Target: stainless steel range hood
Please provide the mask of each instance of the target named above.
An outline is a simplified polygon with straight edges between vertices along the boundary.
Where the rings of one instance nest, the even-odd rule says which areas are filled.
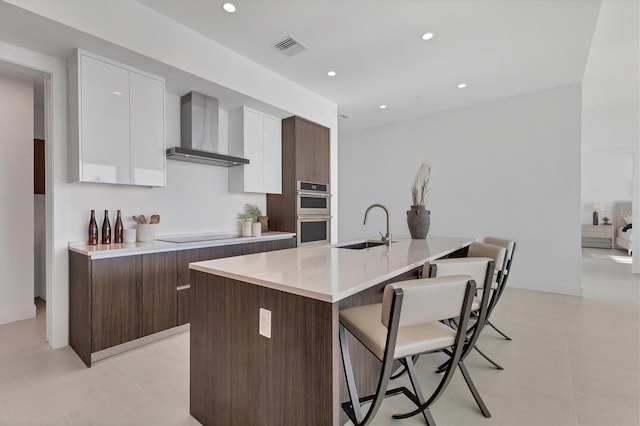
[[[209,152],[179,147],[171,147],[166,150],[166,154],[168,159],[219,166],[226,167],[249,164],[249,160],[244,158],[237,157]]]
[[[181,97],[181,146],[168,148],[166,154],[168,159],[227,167],[249,164],[248,159],[218,153],[219,148],[218,133],[219,123],[218,100],[214,98],[195,92],[191,92]]]

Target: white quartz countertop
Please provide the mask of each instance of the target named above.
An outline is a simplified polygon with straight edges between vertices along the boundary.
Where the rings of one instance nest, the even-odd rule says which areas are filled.
[[[108,244],[89,245],[85,242],[69,242],[69,250],[91,257],[93,259],[115,257],[190,249],[210,247],[284,239],[296,237],[294,233],[272,231],[264,233],[259,237],[241,237],[232,234],[223,235],[215,235],[216,239],[201,241],[176,243],[172,242],[159,241],[160,238],[179,238],[187,235],[157,236],[155,241],[147,242]]]
[[[189,268],[196,270],[315,299],[333,303],[422,265],[426,261],[433,260],[447,255],[472,243],[475,239],[467,238],[433,237],[423,240],[413,240],[408,237],[399,238],[393,237],[395,242],[388,246],[379,246],[361,250],[344,249],[329,245],[304,247],[191,263]]]

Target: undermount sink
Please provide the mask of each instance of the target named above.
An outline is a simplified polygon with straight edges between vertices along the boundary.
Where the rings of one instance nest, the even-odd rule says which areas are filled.
[[[369,249],[367,248],[375,247],[383,245],[385,245],[386,244],[380,241],[365,241],[363,242],[350,244],[341,246],[337,246],[337,248],[349,249],[356,250]]]

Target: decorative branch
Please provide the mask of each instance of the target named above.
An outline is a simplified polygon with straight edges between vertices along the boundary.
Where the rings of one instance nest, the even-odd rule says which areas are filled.
[[[425,161],[420,167],[417,173],[411,188],[412,198],[413,205],[420,206],[424,206],[426,202],[430,189],[430,180],[431,166]]]

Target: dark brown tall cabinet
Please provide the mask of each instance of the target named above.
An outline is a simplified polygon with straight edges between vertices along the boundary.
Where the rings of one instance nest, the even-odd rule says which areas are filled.
[[[295,149],[295,167],[296,173],[295,180],[319,183],[328,184],[330,179],[330,160],[329,156],[330,146],[330,133],[329,129],[299,117],[292,117],[283,121],[283,151],[286,149]],[[282,168],[286,167],[284,163]]]
[[[330,129],[297,116],[293,116],[282,120],[282,194],[267,194],[267,209],[270,219],[270,229],[278,231],[297,232],[296,214],[297,198],[297,181],[330,184]]]

